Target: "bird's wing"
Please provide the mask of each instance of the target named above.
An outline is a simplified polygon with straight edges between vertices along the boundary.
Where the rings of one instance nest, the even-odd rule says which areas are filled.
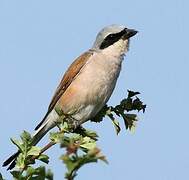
[[[36,130],[44,123],[46,118],[49,114],[54,108],[54,107],[59,99],[63,94],[72,82],[74,78],[78,75],[82,68],[90,58],[92,56],[93,52],[89,50],[90,51],[88,51],[84,53],[75,60],[70,66],[64,75],[60,83],[57,88],[53,97],[48,108],[48,110],[42,121],[39,123],[35,129]]]

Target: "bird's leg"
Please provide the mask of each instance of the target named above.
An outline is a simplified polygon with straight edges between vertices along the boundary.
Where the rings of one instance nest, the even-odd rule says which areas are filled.
[[[67,114],[66,117],[66,121],[68,124],[70,131],[73,132],[80,126],[80,121],[78,121],[78,120],[74,118],[70,115]]]
[[[61,129],[59,125],[60,121],[61,123],[66,122],[67,122],[69,127],[69,130],[73,132],[74,131],[80,126],[80,122],[76,119],[72,117],[72,114],[68,114],[64,113],[60,107],[57,106],[56,105],[55,110],[59,116],[59,123],[56,124],[56,125],[59,129],[60,131]]]
[[[57,123],[56,125],[59,130],[60,132],[61,130],[61,128],[59,124]]]

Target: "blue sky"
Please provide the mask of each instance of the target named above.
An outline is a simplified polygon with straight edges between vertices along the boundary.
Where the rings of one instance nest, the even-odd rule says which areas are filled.
[[[185,0],[162,0],[154,1],[146,0],[140,1],[134,0],[130,1],[120,0],[112,1],[108,0],[84,1],[54,1],[46,0],[20,1],[0,0],[0,85],[0,105],[1,121],[0,141],[1,145],[0,156],[0,163],[17,149],[9,142],[9,137],[18,137],[22,130],[32,131],[36,125],[41,119],[46,111],[48,104],[61,77],[73,59],[92,46],[97,33],[103,27],[110,24],[122,24],[138,30],[139,34],[132,39],[129,53],[125,59],[120,77],[115,90],[109,104],[114,105],[126,95],[126,90],[129,89],[141,92],[141,97],[148,107],[145,114],[140,114],[140,120],[134,134],[123,131],[117,137],[110,121],[106,120],[100,124],[86,124],[92,129],[96,130],[100,136],[99,145],[109,161],[109,166],[102,163],[88,165],[82,168],[76,179],[107,179],[112,180],[116,179],[143,180],[181,180],[189,179],[189,153],[188,128],[189,124],[188,115],[188,94],[189,90],[188,79],[189,56],[188,51],[188,34],[189,30],[188,17],[188,9],[189,3]],[[51,161],[49,166],[54,172],[56,180],[64,175],[65,167],[58,159],[61,152],[57,146],[48,151]],[[2,167],[0,171],[10,180],[9,174]]]

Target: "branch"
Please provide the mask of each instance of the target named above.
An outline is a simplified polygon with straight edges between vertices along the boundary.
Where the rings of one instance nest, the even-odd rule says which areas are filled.
[[[21,141],[15,140],[12,139],[12,142],[18,147],[21,152],[17,159],[16,164],[17,170],[11,172],[14,178],[21,179],[29,179],[35,177],[43,177],[47,179],[52,180],[53,176],[50,171],[46,171],[44,167],[34,168],[30,165],[35,164],[35,160],[39,160],[48,164],[49,160],[49,156],[42,154],[56,144],[60,144],[60,147],[66,149],[66,153],[60,157],[61,159],[66,166],[67,170],[65,177],[68,180],[73,180],[76,176],[79,169],[84,165],[90,163],[98,162],[99,159],[107,163],[107,161],[105,157],[95,143],[98,141],[98,136],[96,132],[79,127],[73,131],[74,130],[69,128],[72,127],[68,122],[63,122],[60,126],[60,131],[54,133],[50,133],[50,142],[42,148],[37,147],[32,145],[32,137],[28,132],[24,131],[21,136]],[[128,96],[122,100],[116,107],[105,105],[99,113],[90,121],[100,123],[107,116],[112,122],[116,130],[117,135],[121,130],[118,119],[123,119],[124,121],[126,130],[131,130],[134,128],[137,121],[137,115],[132,111],[140,111],[145,112],[146,107],[141,100],[136,96],[141,93],[128,90]],[[56,108],[56,112],[57,111],[61,113],[61,110]]]

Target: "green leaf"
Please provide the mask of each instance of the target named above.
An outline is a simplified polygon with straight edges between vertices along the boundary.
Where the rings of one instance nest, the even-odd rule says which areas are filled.
[[[0,180],[3,180],[2,174],[0,172]]]
[[[42,154],[38,157],[38,161],[39,160],[47,164],[49,163],[49,157],[47,155],[43,154]]]
[[[36,168],[30,167],[28,167],[26,172],[26,176],[22,178],[24,179],[22,180],[43,180],[47,179],[49,180],[53,180],[53,174],[50,170],[46,171],[45,167],[41,166]]]
[[[98,136],[96,132],[91,130],[86,130],[85,128],[85,135],[93,139],[97,140]]]
[[[130,129],[131,133],[135,133],[136,128],[136,124],[137,125],[135,121],[134,120],[132,127]]]
[[[79,134],[75,133],[73,133],[72,136],[69,137],[71,141],[71,139],[74,141],[82,140],[83,137]]]
[[[109,164],[108,161],[105,156],[100,154],[98,157],[98,159],[104,162],[104,163]]]
[[[80,147],[88,150],[93,149],[96,147],[96,142],[88,142],[90,143],[81,144]]]
[[[66,154],[64,155],[63,155],[60,157],[61,161],[62,159],[65,164],[68,170],[68,172],[71,172],[75,167],[75,163],[71,161],[73,160]]]
[[[117,135],[120,133],[121,129],[119,123],[116,119],[113,119],[112,122],[115,128]]]
[[[20,171],[11,171],[10,173],[12,174],[15,179],[16,180],[22,180],[23,178]]]
[[[35,169],[35,174],[38,175],[40,175],[38,176],[42,178],[42,176],[45,180],[44,176],[45,177],[46,172],[45,171],[45,167],[43,166],[41,166]]]
[[[126,128],[126,129],[133,130],[131,129],[136,127],[137,115],[135,114],[122,114],[122,118],[123,117]]]
[[[69,130],[69,124],[67,122],[63,121],[63,122],[59,124],[59,126],[61,130],[61,131],[67,133],[65,132],[69,133],[70,131],[69,132],[70,128]]]
[[[133,121],[138,121],[137,116],[136,114],[125,114],[125,117]]]
[[[35,169],[34,168],[30,166],[30,167],[27,168],[27,176],[31,176],[35,173]]]
[[[125,111],[130,111],[135,110],[133,108],[133,104],[131,103],[133,103],[131,98],[126,98],[128,99],[123,99],[120,104],[120,106],[121,106],[123,110],[121,111],[127,110]]]
[[[107,114],[110,119],[111,119],[117,134],[118,135],[121,129],[119,125],[119,123],[114,117],[112,113],[108,113],[110,114]]]
[[[24,150],[23,143],[22,143],[19,141],[15,139],[12,138],[10,139],[13,144],[17,146],[20,151],[23,152]]]
[[[51,170],[49,168],[48,171],[46,173],[46,179],[51,180],[53,180],[53,174]]]
[[[106,114],[106,113],[109,109],[109,108],[106,104],[97,114],[94,118],[91,119],[92,122],[94,122],[98,123],[102,121]]]
[[[25,166],[25,155],[22,153],[20,153],[16,161],[16,167],[19,169],[23,169]]]
[[[41,148],[34,146],[31,147],[31,148],[27,153],[28,156],[31,156],[29,155],[34,156],[38,156],[40,154],[41,150]]]
[[[106,163],[107,165],[108,163],[108,162],[105,156],[103,155],[102,154],[100,149],[96,148],[92,149],[88,152],[88,154],[89,156],[97,159],[98,161],[98,159]]]
[[[56,106],[56,112],[60,115],[59,119],[62,123],[58,125],[60,132],[52,133],[50,135],[50,139],[55,143],[60,143],[61,147],[65,148],[65,154],[61,158],[65,164],[67,169],[66,178],[72,180],[75,178],[79,169],[86,164],[96,162],[100,160],[108,163],[105,156],[101,153],[100,149],[98,149],[96,144],[98,136],[96,132],[89,130],[87,130],[82,127],[76,129],[73,132],[70,125],[73,121],[68,122],[64,122],[65,116],[61,110]],[[32,145],[32,136],[28,132],[24,131],[21,136],[21,141],[19,141],[12,139],[11,140],[19,149],[21,152],[16,162],[16,167],[20,169],[17,171],[12,171],[15,179],[24,180],[26,179],[31,180],[42,180],[46,179],[51,180],[53,179],[53,175],[51,171],[46,171],[45,167],[41,167],[35,168],[29,166],[36,161],[35,159],[30,157],[36,157],[36,159],[46,163],[50,162],[49,161],[49,157],[41,153],[40,155],[41,149]],[[91,121],[100,122],[103,120],[105,116],[108,116],[111,120],[116,130],[117,135],[121,129],[117,118],[123,118],[125,123],[126,128],[132,131],[136,127],[137,115],[135,114],[125,114],[129,111],[143,110],[144,113],[146,107],[140,99],[136,96],[140,93],[128,90],[128,97],[122,100],[119,104],[114,107],[105,105],[93,120]]]
[[[56,132],[54,133],[50,133],[50,140],[55,143],[60,143],[62,138],[64,137],[64,133],[62,132]]]
[[[96,142],[89,137],[84,137],[83,139],[82,137],[82,142],[83,144],[92,142]]]
[[[91,130],[86,129],[80,126],[81,127],[79,127],[73,132],[76,134],[78,134],[82,136],[82,137],[86,137],[87,136],[96,141],[97,141],[98,136],[96,132]]]
[[[27,143],[31,142],[32,138],[29,132],[25,131],[23,131],[23,132],[20,137],[21,137],[21,138],[23,142],[29,144]]]
[[[146,104],[145,106],[141,100],[140,102],[140,100],[137,96],[136,98],[133,102],[133,109],[135,109],[139,111],[142,110],[144,114],[146,108]]]
[[[128,93],[128,97],[130,98],[136,95],[140,94],[140,92],[136,92],[128,90],[127,89]]]
[[[82,140],[81,145],[80,143],[80,147],[88,150],[94,149],[96,146],[96,141],[92,139],[89,137],[84,137]]]

